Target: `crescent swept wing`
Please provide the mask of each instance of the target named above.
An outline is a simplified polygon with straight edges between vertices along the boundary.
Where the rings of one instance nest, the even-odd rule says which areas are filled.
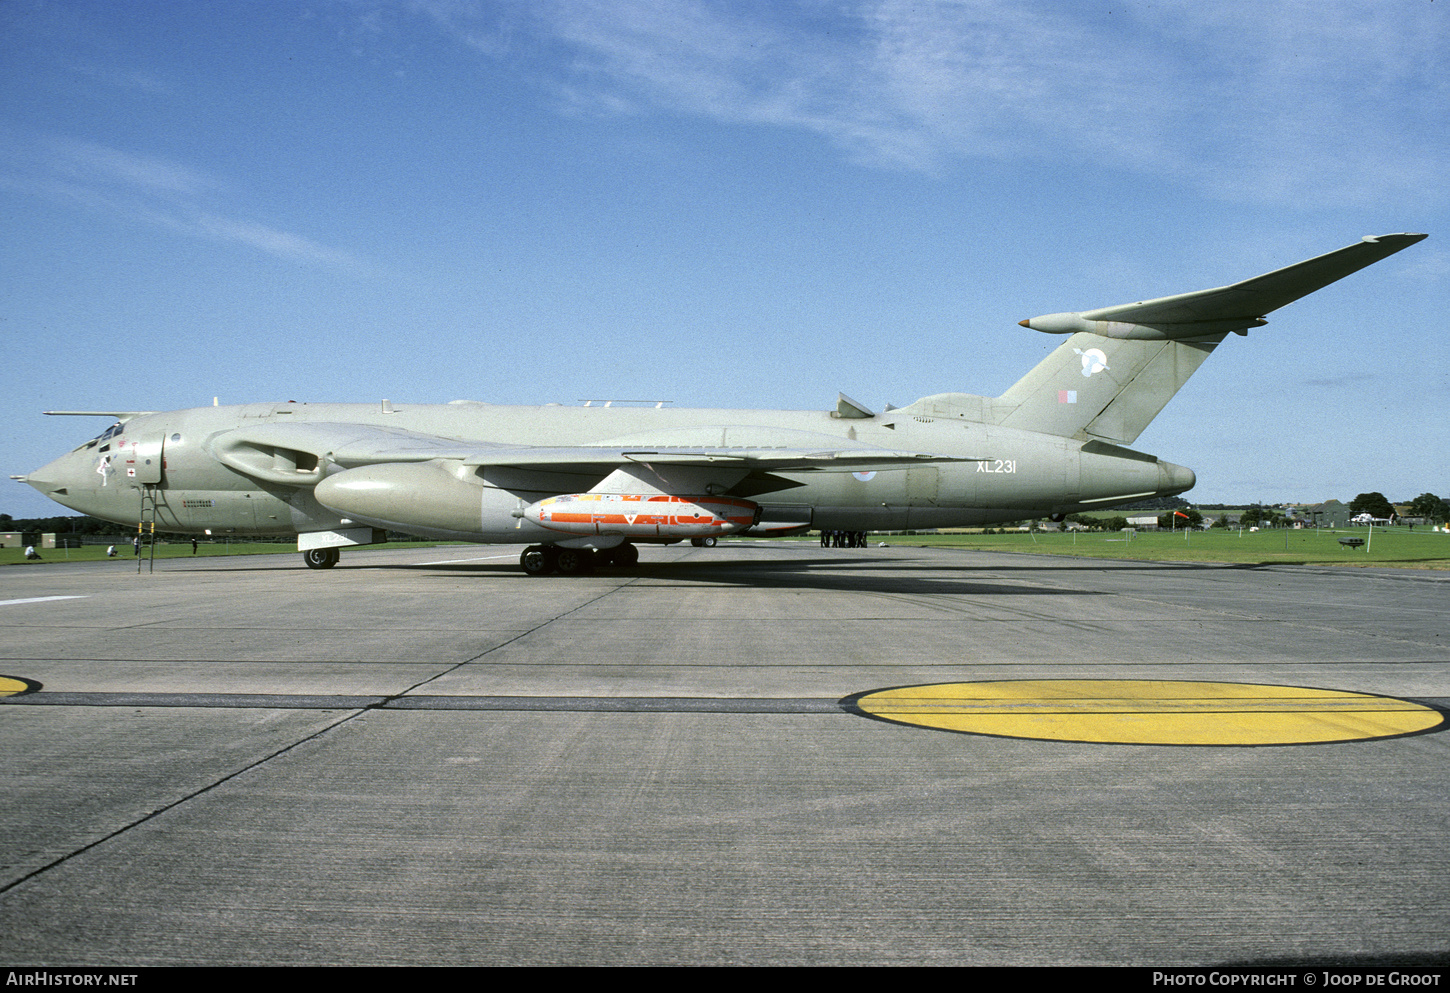
[[[231,467],[254,478],[296,486],[307,485],[319,478],[327,462],[348,468],[379,464],[455,460],[465,465],[603,474],[628,465],[690,465],[723,464],[749,471],[856,471],[897,468],[928,463],[974,461],[981,459],[888,449],[812,432],[763,429],[763,439],[751,444],[748,427],[691,429],[690,435],[743,436],[738,444],[691,444],[678,437],[661,438],[675,443],[650,445],[637,436],[597,445],[530,446],[452,439],[401,429],[358,423],[293,423],[250,426],[223,432],[207,442],[213,456]]]

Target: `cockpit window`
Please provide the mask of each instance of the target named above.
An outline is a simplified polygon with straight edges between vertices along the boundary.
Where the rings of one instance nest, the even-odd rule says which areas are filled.
[[[75,451],[91,448],[102,442],[105,442],[123,432],[124,426],[120,421],[111,426],[99,436],[77,447]],[[105,452],[109,447],[108,445],[100,449]]]

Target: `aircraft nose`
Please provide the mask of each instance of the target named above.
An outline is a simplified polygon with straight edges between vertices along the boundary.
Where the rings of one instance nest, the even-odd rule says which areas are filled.
[[[17,480],[26,483],[48,496],[54,492],[63,491],[65,487],[61,480],[62,474],[57,471],[59,464],[62,460],[57,460],[41,468],[24,475],[11,477]]]
[[[73,452],[57,459],[46,465],[25,475],[13,477],[19,481],[25,482],[49,498],[64,502],[61,498],[65,497],[70,489],[80,485],[84,478],[82,474],[83,470],[77,463]]]

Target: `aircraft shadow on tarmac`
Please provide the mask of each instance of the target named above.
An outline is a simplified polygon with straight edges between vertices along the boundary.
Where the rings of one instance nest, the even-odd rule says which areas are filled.
[[[595,573],[601,577],[675,582],[705,585],[735,585],[766,589],[807,589],[919,595],[995,595],[1068,596],[1103,595],[1100,590],[1023,586],[1009,581],[991,582],[967,575],[952,579],[951,571],[971,572],[937,565],[886,563],[864,555],[824,560],[818,557],[775,558],[765,562],[706,560],[659,563],[642,562],[627,570],[605,567]],[[368,567],[388,570],[462,572],[511,576],[532,583],[576,583],[581,577],[528,577],[507,561],[440,565],[396,563]]]
[[[1275,564],[1131,561],[992,553],[990,563],[983,564],[979,558],[959,564],[948,559],[885,559],[872,553],[808,554],[758,561],[712,557],[708,551],[700,556],[673,562],[642,561],[632,568],[601,567],[596,573],[600,578],[631,579],[770,589],[808,589],[906,595],[1105,595],[1101,589],[1074,586],[1062,588],[1020,585],[1006,576],[1072,578],[1075,574],[1130,573],[1170,573],[1256,570]],[[484,561],[462,561],[430,563],[343,561],[335,576],[359,569],[424,573],[471,574],[544,584],[577,582],[581,577],[529,577],[521,571],[511,555]],[[215,559],[198,560],[207,572],[248,572],[276,568],[310,574],[310,570],[294,568],[290,559],[284,567],[275,556],[250,557],[221,566]],[[779,552],[779,546],[731,546],[730,553]],[[169,560],[170,571],[184,571],[187,560]],[[894,552],[914,550],[907,546],[895,548]]]

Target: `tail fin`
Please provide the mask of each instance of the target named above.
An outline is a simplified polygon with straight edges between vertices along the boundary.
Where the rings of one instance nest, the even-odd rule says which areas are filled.
[[[1190,341],[1151,341],[1111,339],[1088,333],[1076,333],[999,398],[996,409],[1010,408],[997,422],[1007,426],[1067,437],[1098,438],[1120,445],[1130,445],[1225,337],[1226,332]]]
[[[1265,325],[1264,315],[1423,239],[1424,234],[1397,234],[1366,238],[1346,248],[1228,286],[1083,312],[1054,314],[1021,322],[1023,326],[1050,333],[1072,332],[1072,337],[993,403],[1002,425],[1068,437],[1097,438],[1124,445],[1132,443],[1228,333]]]

